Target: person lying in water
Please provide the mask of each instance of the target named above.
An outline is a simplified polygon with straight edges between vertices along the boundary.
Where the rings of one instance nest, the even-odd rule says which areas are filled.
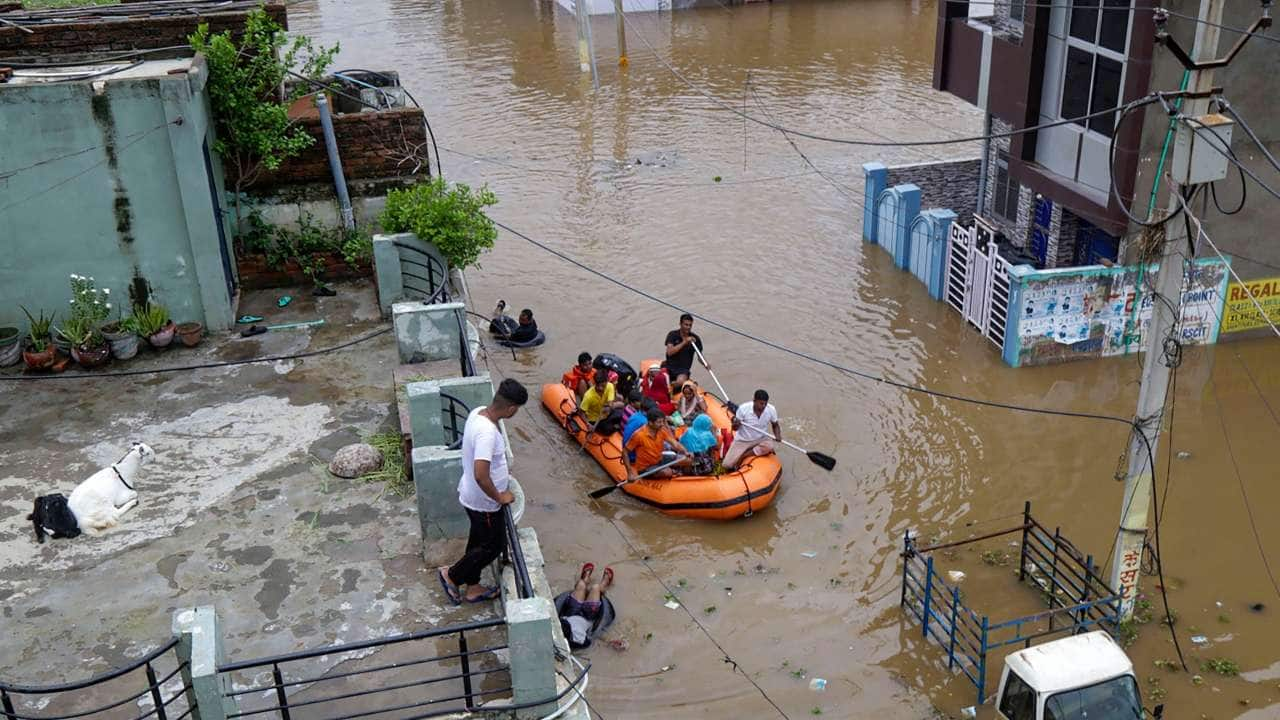
[[[631,461],[628,453],[623,453],[622,457],[627,474],[627,481],[632,482],[638,479],[638,475],[653,467],[670,462],[664,459],[664,453],[669,447],[676,451],[677,457],[672,466],[648,476],[654,478],[670,478],[679,474],[679,468],[690,468],[693,464],[693,459],[688,450],[676,438],[668,426],[666,416],[659,409],[651,409],[646,412],[647,424],[634,433],[626,443],[625,449],[635,453],[635,462]]]
[[[510,317],[504,315],[505,306],[505,300],[499,299],[493,312],[490,327],[491,332],[502,336],[504,340],[516,343],[522,343],[534,340],[538,333],[538,328],[531,309],[522,309],[514,327],[511,327]]]
[[[578,646],[585,644],[594,624],[601,614],[605,593],[613,583],[614,575],[612,568],[606,567],[599,582],[593,581],[594,563],[585,563],[582,568],[574,589],[563,607],[560,617],[568,626],[567,638]]]

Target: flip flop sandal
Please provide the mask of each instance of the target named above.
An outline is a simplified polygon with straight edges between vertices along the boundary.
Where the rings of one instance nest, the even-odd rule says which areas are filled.
[[[286,307],[292,301],[292,297],[288,295],[284,295],[278,299],[277,305],[282,308]]]
[[[313,296],[326,297],[332,297],[337,295],[336,291],[326,286],[314,288],[312,292]]]
[[[500,589],[497,587],[487,587],[484,593],[474,598],[467,597],[463,597],[464,601],[470,604],[478,603],[494,599],[500,594]]]
[[[604,571],[601,584],[607,587],[611,587],[614,577],[614,570],[610,567],[606,567]]]
[[[579,579],[581,580],[585,580],[590,577],[593,572],[595,567],[593,563],[587,562],[581,567]]]
[[[268,330],[265,326],[254,325],[240,332],[240,336],[246,338],[266,333]]]
[[[265,319],[261,316],[251,315],[245,315],[240,317],[237,321],[238,324],[251,324],[263,321]]]
[[[453,605],[457,606],[461,604],[460,599],[460,593],[458,588],[446,578],[444,570],[438,569],[437,574],[442,588],[451,601]]]

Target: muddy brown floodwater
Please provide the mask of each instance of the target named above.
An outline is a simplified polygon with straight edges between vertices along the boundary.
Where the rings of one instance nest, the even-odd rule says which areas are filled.
[[[748,72],[756,95],[748,107],[794,126],[846,137],[922,139],[976,134],[982,125],[977,110],[930,89],[936,6],[904,0],[780,3],[632,16],[629,69],[616,67],[612,18],[594,20],[601,88],[578,71],[573,18],[552,3],[538,0],[304,0],[290,8],[291,29],[342,45],[338,67],[394,68],[428,110],[450,180],[488,184],[501,198],[494,217],[628,283],[780,343],[897,380],[1006,402],[1121,415],[1132,413],[1140,367],[1134,357],[1019,370],[1005,368],[993,347],[859,236],[860,164],[976,156],[975,146],[878,149],[798,141],[831,182],[813,173],[781,135],[721,110],[669,73],[646,44],[716,96],[742,104]],[[629,651],[594,648],[590,696],[605,718],[772,717],[775,711],[682,611],[664,608],[664,591],[641,557],[681,596],[715,640],[788,716],[915,718],[958,713],[973,702],[973,686],[946,672],[939,649],[923,645],[899,611],[899,538],[910,527],[929,537],[958,539],[1009,524],[1028,498],[1042,523],[1059,526],[1085,551],[1105,559],[1119,513],[1121,485],[1112,478],[1127,435],[1122,425],[1015,413],[937,399],[850,377],[701,324],[709,359],[734,397],[768,387],[791,439],[835,455],[840,465],[828,474],[788,452],[783,488],[772,508],[728,525],[668,519],[618,494],[593,504],[585,496],[605,475],[535,404],[512,422],[515,467],[533,501],[527,520],[540,531],[553,582],[565,588],[583,560],[615,567],[620,621],[612,634],[629,640]],[[1184,651],[1203,684],[1153,664],[1174,654],[1163,627],[1146,625],[1131,651],[1145,695],[1167,693],[1168,718],[1280,717],[1280,600],[1267,577],[1242,499],[1241,482],[1280,571],[1280,530],[1268,513],[1280,500],[1273,457],[1280,424],[1263,399],[1280,408],[1280,356],[1274,339],[1189,350],[1178,377],[1173,449],[1190,455],[1174,461],[1162,537],[1168,586]],[[558,377],[580,350],[617,352],[635,362],[658,353],[677,313],[623,290],[505,233],[469,279],[478,312],[498,297],[533,309],[551,341],[537,351],[492,356],[494,369],[535,386]],[[1000,540],[946,560],[985,582],[969,591],[995,619],[1025,607],[1025,593],[1006,572],[978,573],[977,550],[1000,549]],[[1208,658],[1232,658],[1249,677],[1225,678],[1198,668]],[[828,680],[825,693],[808,689],[815,676]],[[1192,645],[1192,634],[1211,637],[1210,647]],[[1162,493],[1166,468],[1163,448],[1158,463]]]

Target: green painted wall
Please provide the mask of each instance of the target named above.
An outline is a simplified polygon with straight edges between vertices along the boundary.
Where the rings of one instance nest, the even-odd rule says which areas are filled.
[[[205,83],[208,74],[202,57],[187,60],[151,63],[100,80],[29,85],[0,84],[0,220],[0,325],[26,325],[19,305],[63,314],[69,299],[68,274],[93,275],[99,287],[111,288],[113,298],[128,299],[142,289],[167,306],[176,321],[201,321],[211,329],[224,329],[232,323],[233,311],[217,226],[229,227],[227,218],[215,215],[202,145],[213,140]],[[216,197],[223,197],[221,169],[213,156]],[[171,74],[167,71],[190,62],[190,72]]]

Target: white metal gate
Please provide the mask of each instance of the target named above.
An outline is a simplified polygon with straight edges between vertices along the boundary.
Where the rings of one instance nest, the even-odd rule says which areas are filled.
[[[946,257],[947,270],[944,297],[948,305],[964,316],[969,258],[971,254],[971,229],[962,226],[957,222],[951,222]]]
[[[985,332],[988,311],[987,296],[991,260],[980,246],[974,249],[970,256],[969,271],[966,281],[965,298],[963,316],[981,331]]]
[[[997,347],[1002,348],[1007,325],[1010,295],[1010,282],[1009,271],[1013,264],[994,251],[991,261],[986,295],[987,321],[984,333]]]

